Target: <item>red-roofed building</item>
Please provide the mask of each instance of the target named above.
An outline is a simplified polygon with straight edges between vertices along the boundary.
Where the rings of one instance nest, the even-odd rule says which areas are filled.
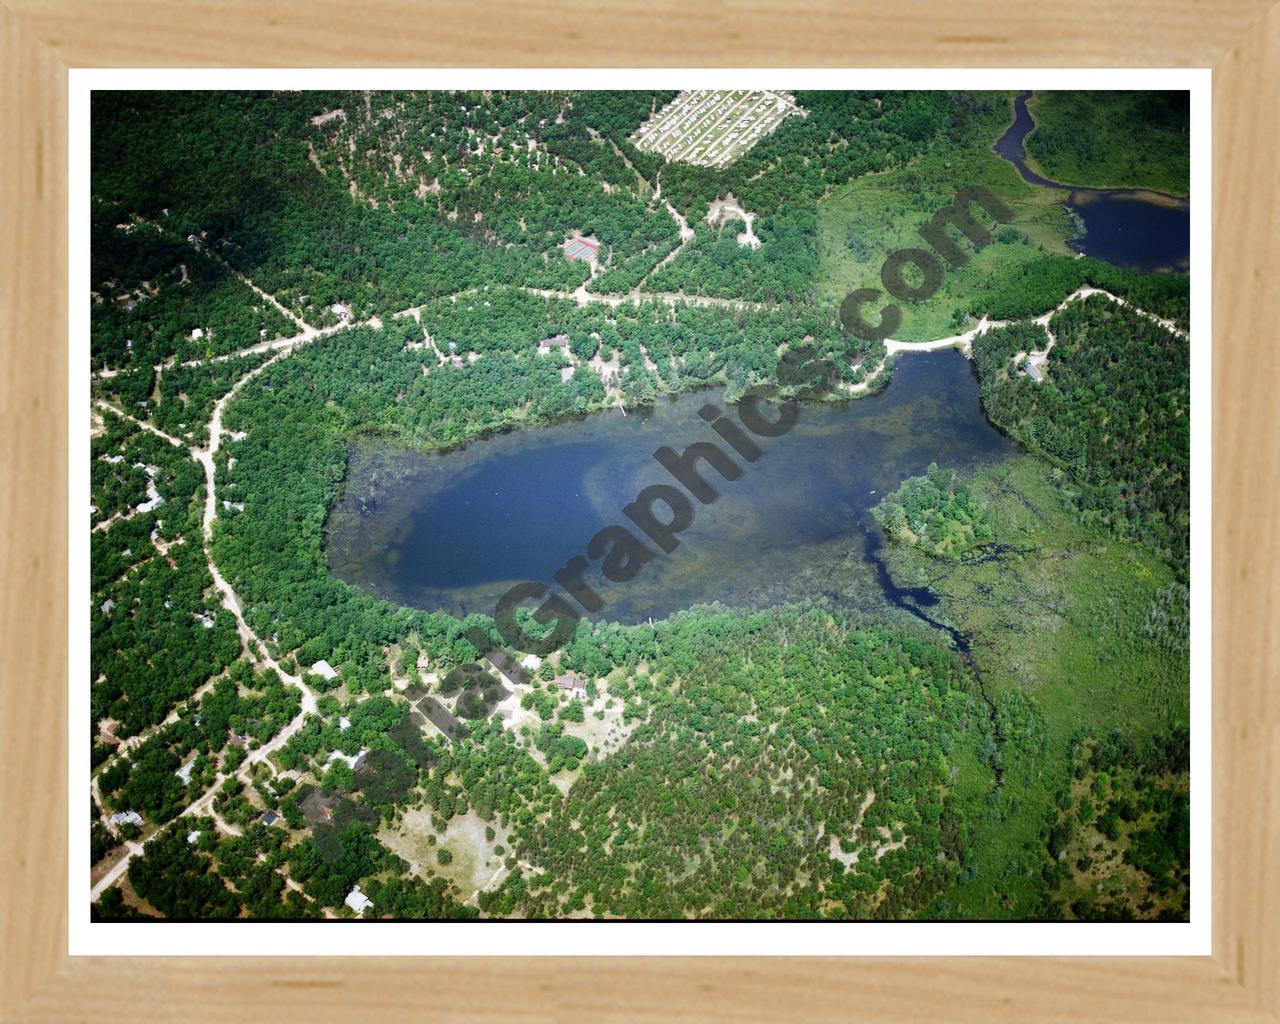
[[[571,672],[556,677],[553,681],[555,686],[572,696],[579,699],[586,699],[586,682],[575,674]]]
[[[600,242],[591,239],[580,237],[576,237],[566,241],[563,245],[565,257],[569,259],[577,259],[589,261],[596,257]]]

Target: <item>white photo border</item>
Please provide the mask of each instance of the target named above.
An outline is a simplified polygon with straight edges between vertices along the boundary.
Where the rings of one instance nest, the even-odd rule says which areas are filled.
[[[68,323],[68,489],[70,506],[68,546],[68,951],[71,956],[93,955],[590,956],[670,955],[805,956],[1087,955],[1092,956],[1211,955],[1212,896],[1211,409],[1212,368],[1211,273],[1211,69],[751,69],[70,69],[68,87]],[[1191,380],[1191,890],[1189,923],[748,922],[504,921],[344,922],[91,922],[88,809],[90,721],[89,536],[82,513],[89,504],[90,307],[85,298],[90,286],[90,95],[93,90],[368,89],[566,89],[743,88],[759,89],[1188,90],[1191,98]],[[350,927],[362,927],[359,943],[349,942]]]

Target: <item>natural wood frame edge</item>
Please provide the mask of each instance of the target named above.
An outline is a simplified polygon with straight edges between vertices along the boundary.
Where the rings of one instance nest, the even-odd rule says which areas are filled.
[[[1214,66],[1214,906],[1214,956],[1198,958],[585,959],[433,960],[67,958],[66,947],[66,181],[67,66],[309,64],[576,65],[586,45],[596,63],[689,66],[724,63],[722,52],[659,33],[631,47],[609,16],[579,0],[561,0],[563,33],[545,17],[477,4],[436,5],[435,21],[387,0],[360,11],[359,39],[331,29],[303,61],[280,41],[303,17],[272,17],[245,0],[232,0],[214,15],[171,0],[126,8],[67,0],[20,0],[0,9],[5,174],[0,194],[6,259],[0,261],[0,673],[4,688],[0,711],[0,1012],[5,1020],[125,1019],[141,1006],[157,1021],[246,1014],[251,1019],[350,1019],[351,1005],[378,1019],[561,1020],[846,1019],[1280,1021],[1280,857],[1280,697],[1267,689],[1277,672],[1280,530],[1272,510],[1280,471],[1280,362],[1255,357],[1280,321],[1280,294],[1264,275],[1280,264],[1277,181],[1280,10],[1261,2],[1131,4],[1123,9],[1088,0],[1073,14],[1070,34],[1040,5],[1018,10],[970,0],[923,24],[910,21],[923,0],[909,0],[900,19],[820,0],[796,15],[761,8],[695,17],[665,0],[672,18],[730,34],[738,64],[776,64],[780,40],[789,65],[1081,66],[1086,65]],[[196,44],[207,32],[236,46],[215,62]],[[856,36],[803,30],[861,20],[869,30]],[[476,24],[500,25],[498,47],[468,30]],[[307,18],[341,17],[342,6],[321,0]],[[963,34],[962,25],[1014,24],[1013,30]]]

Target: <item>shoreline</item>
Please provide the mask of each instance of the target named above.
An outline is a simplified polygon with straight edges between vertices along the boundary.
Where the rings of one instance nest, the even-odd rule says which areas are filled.
[[[1060,188],[1072,192],[1095,192],[1116,195],[1130,194],[1133,198],[1181,209],[1190,207],[1190,193],[1167,192],[1144,185],[1127,184],[1113,185],[1079,185],[1062,183],[1051,177],[1040,162],[1032,155],[1026,143],[1041,126],[1035,117],[1033,107],[1036,97],[1034,91],[1030,91],[1024,103],[1033,126],[1022,139],[1023,160],[1029,169],[1048,183],[1040,187]],[[1009,127],[1013,127],[1017,120],[1017,96],[1014,100],[1014,120]]]

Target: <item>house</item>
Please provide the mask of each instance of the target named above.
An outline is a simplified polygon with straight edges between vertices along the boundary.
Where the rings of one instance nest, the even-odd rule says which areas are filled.
[[[453,740],[466,735],[468,730],[464,722],[452,714],[446,707],[433,697],[427,696],[419,703],[419,708],[431,723],[437,729],[447,738]]]
[[[173,773],[186,785],[191,782],[191,774],[194,767],[195,759],[194,757]]]
[[[310,669],[310,673],[320,676],[326,680],[331,680],[337,677],[338,673],[326,660],[322,659],[312,665]]]
[[[570,340],[567,335],[562,334],[547,338],[539,342],[538,351],[541,356],[550,353],[554,348],[566,353],[569,351]]]
[[[234,746],[245,747],[248,741],[248,734],[237,734],[233,732],[229,735],[228,743]]]
[[[144,823],[142,817],[134,810],[115,812],[110,816],[109,821],[111,825],[131,824],[140,826]]]
[[[572,672],[559,675],[553,680],[554,685],[572,697],[579,699],[585,699],[587,695],[585,681]]]
[[[188,833],[186,838],[187,844],[193,844],[197,843],[200,837],[201,833],[199,830],[193,830]]]
[[[1043,380],[1043,374],[1037,365],[1028,357],[1024,365],[1026,373],[1033,381],[1040,382]]]
[[[533,671],[537,671],[541,667],[542,660],[537,654],[527,654],[521,661],[521,665],[526,669]]]
[[[338,726],[341,732],[351,728],[351,723],[349,719],[343,716],[338,719]]]
[[[357,884],[346,897],[344,901],[346,905],[356,912],[357,915],[362,915],[365,909],[373,906],[372,901],[362,892]]]
[[[261,818],[263,824],[270,826],[279,820],[279,815],[274,811],[267,811]]]
[[[522,680],[522,675],[518,667],[514,666],[506,652],[500,649],[494,649],[484,656],[489,663],[505,680],[513,685],[519,684]]]
[[[335,750],[331,752],[326,760],[326,765],[330,765],[337,760],[344,760],[353,771],[362,763],[367,751],[363,749],[354,755],[348,755],[340,751]]]

